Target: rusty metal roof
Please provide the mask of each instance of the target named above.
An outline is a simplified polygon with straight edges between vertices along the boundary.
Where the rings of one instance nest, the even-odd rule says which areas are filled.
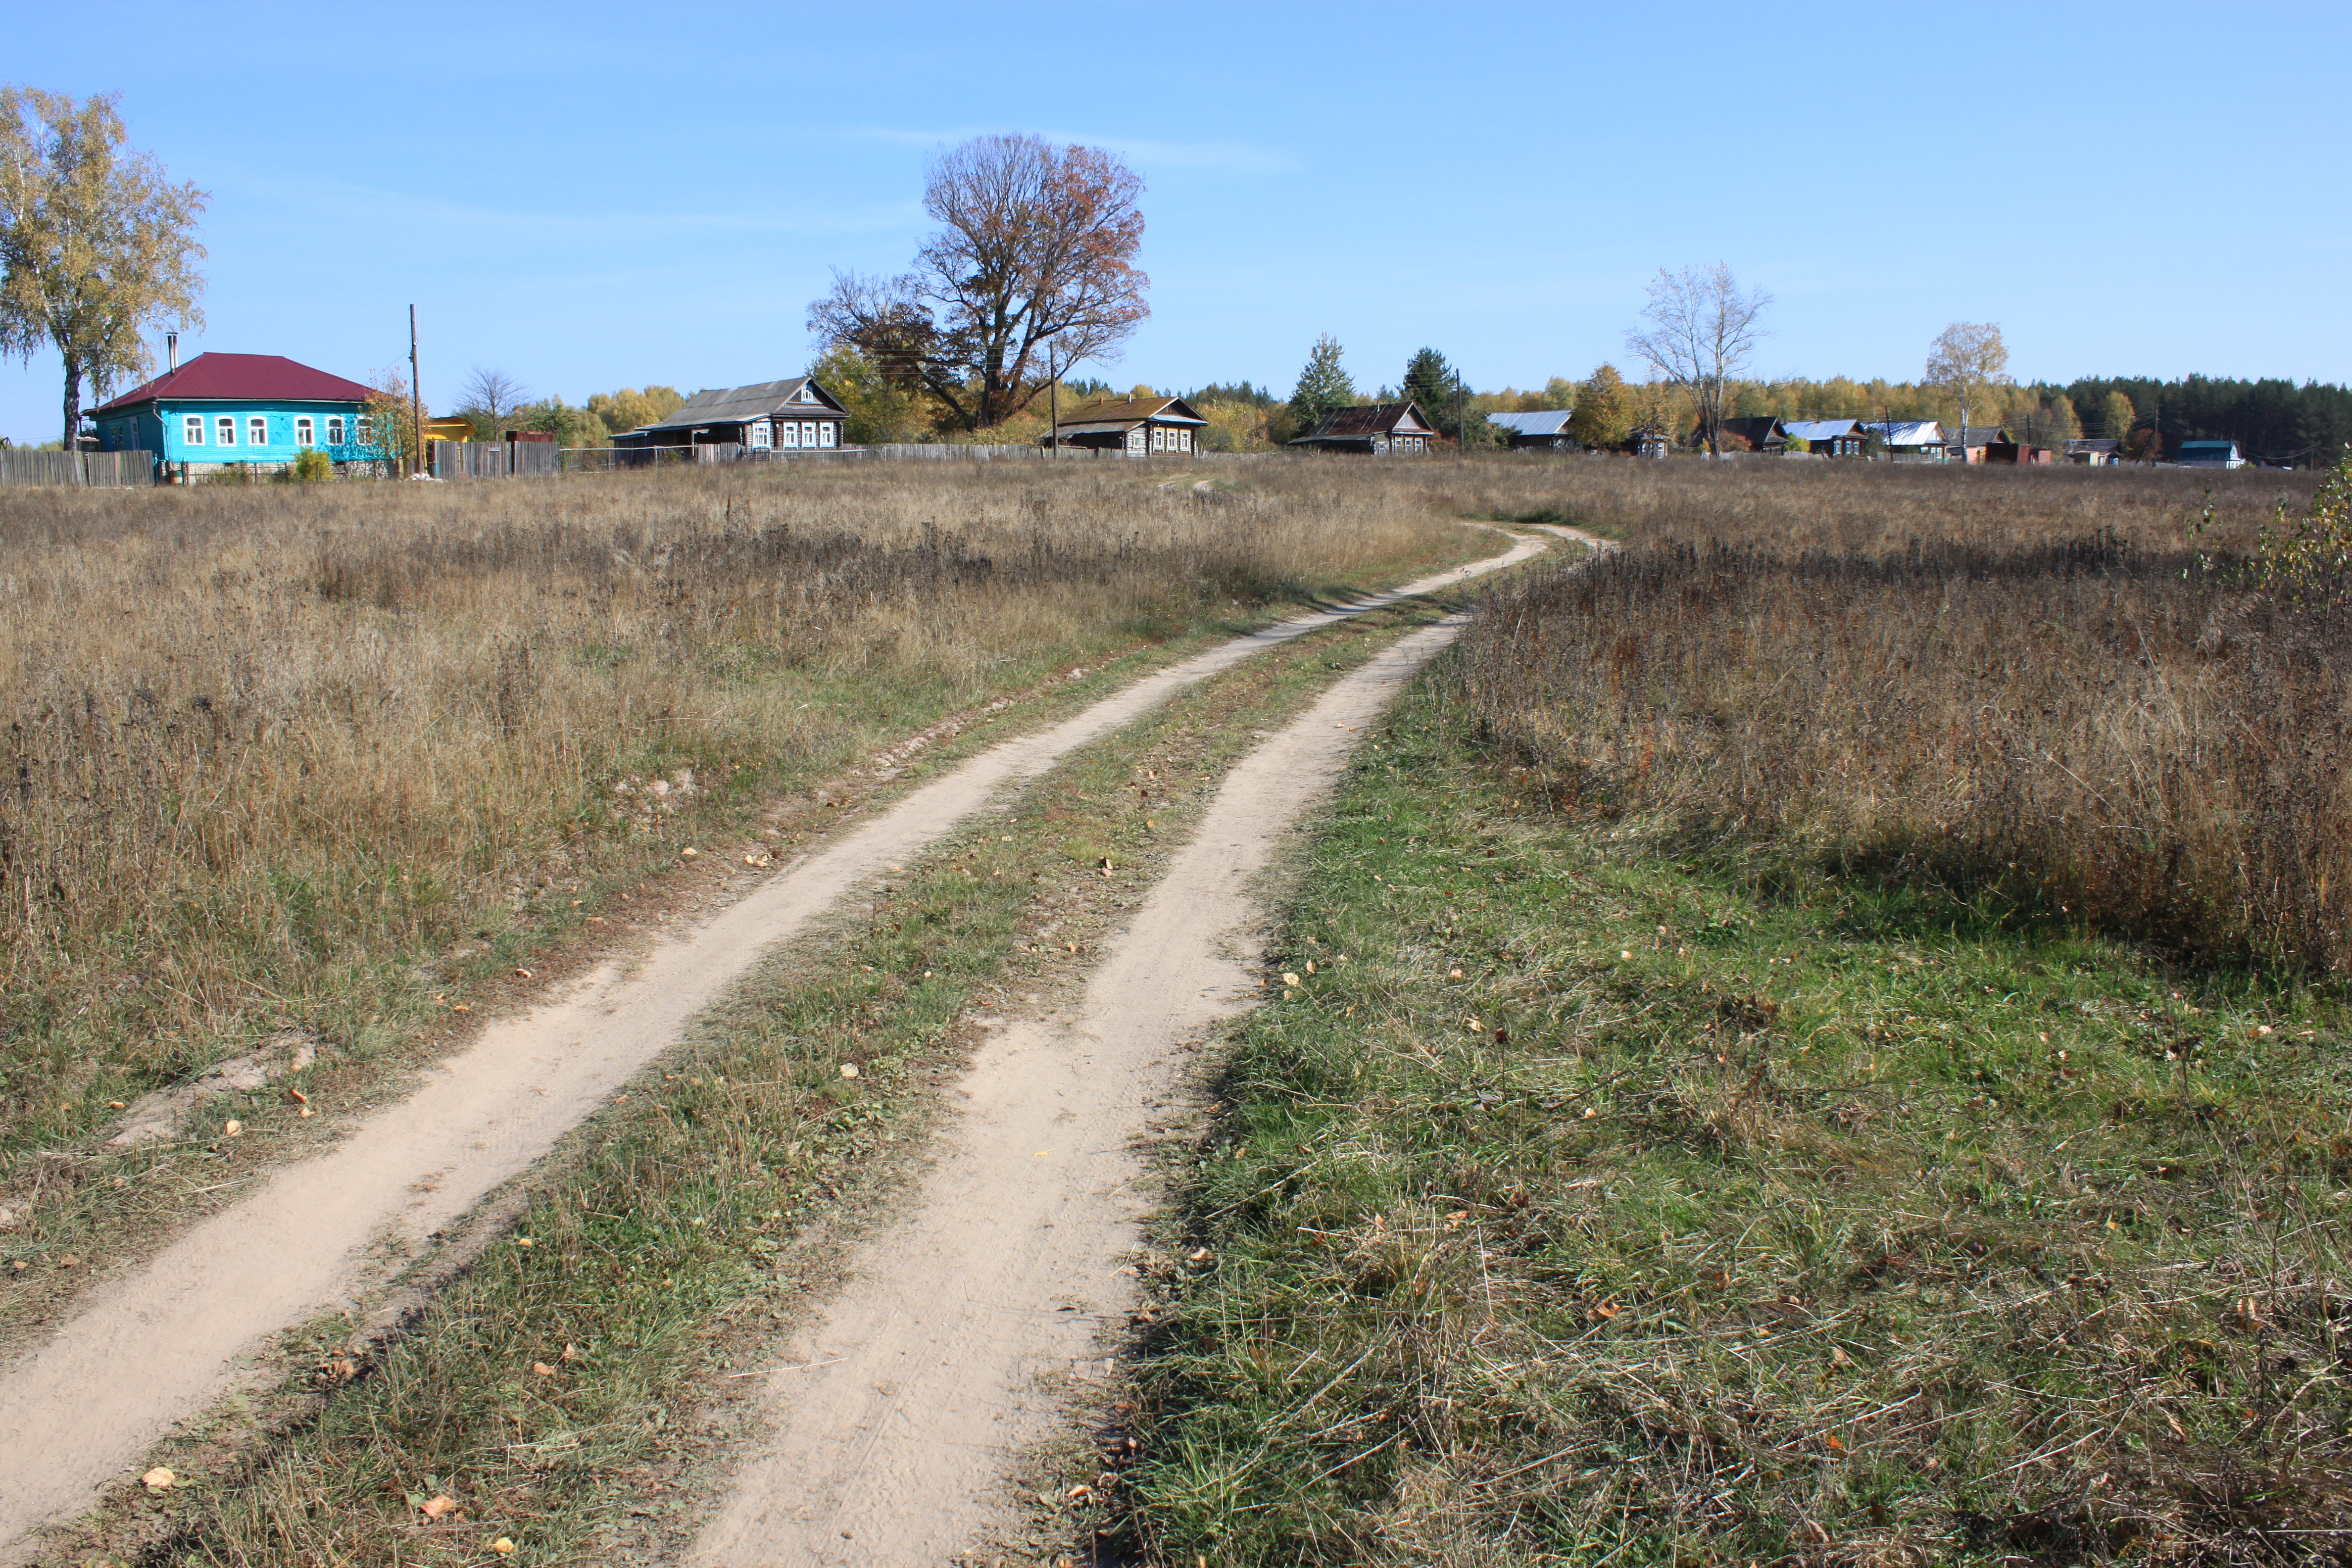
[[[1292,444],[1329,440],[1368,440],[1375,437],[1436,435],[1413,401],[1381,404],[1339,409],[1325,416],[1317,426]]]

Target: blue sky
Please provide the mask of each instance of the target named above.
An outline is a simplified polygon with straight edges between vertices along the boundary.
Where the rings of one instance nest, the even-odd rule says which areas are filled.
[[[208,192],[206,331],[182,348],[280,353],[354,377],[405,358],[407,305],[419,307],[426,399],[445,406],[475,364],[569,398],[652,381],[691,390],[795,374],[811,355],[803,315],[835,268],[898,271],[919,241],[925,159],[970,134],[1014,130],[1116,149],[1144,179],[1153,317],[1104,378],[1171,388],[1245,377],[1287,392],[1316,333],[1337,334],[1360,385],[1397,380],[1415,347],[1438,346],[1480,387],[1527,386],[1617,359],[1655,268],[1723,260],[1775,296],[1759,374],[1916,377],[1932,335],[1956,319],[2000,322],[2021,377],[2184,373],[2352,380],[2352,214],[2340,200],[2342,64],[2352,53],[2352,5],[2046,5],[2024,8],[1499,5],[572,5],[399,10],[181,5],[13,10],[5,73],[21,85],[121,95],[133,142]],[[54,356],[0,366],[0,433],[54,440],[60,386]]]

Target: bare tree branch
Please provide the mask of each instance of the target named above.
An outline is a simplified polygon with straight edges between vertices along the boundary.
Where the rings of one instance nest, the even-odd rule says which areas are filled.
[[[527,400],[528,395],[523,385],[502,370],[475,366],[460,390],[465,405],[480,410],[495,426],[503,415],[511,413]]]
[[[1662,375],[1685,388],[1694,400],[1710,453],[1718,455],[1726,384],[1747,362],[1764,331],[1757,323],[1772,298],[1760,289],[1743,293],[1727,263],[1706,268],[1686,268],[1677,274],[1663,268],[1648,288],[1649,302],[1642,313],[1653,323],[1649,330],[1628,332],[1626,344]]]
[[[1044,384],[1035,363],[1050,343],[1059,365],[1110,357],[1150,311],[1143,296],[1150,279],[1131,265],[1145,226],[1136,204],[1142,184],[1118,158],[1098,149],[1072,146],[1057,151],[1033,136],[978,137],[940,156],[928,173],[925,207],[940,226],[919,251],[914,270],[890,279],[837,272],[832,292],[810,305],[809,328],[828,348],[847,345],[875,360],[900,384],[920,385],[970,428],[991,426],[1025,405]]]

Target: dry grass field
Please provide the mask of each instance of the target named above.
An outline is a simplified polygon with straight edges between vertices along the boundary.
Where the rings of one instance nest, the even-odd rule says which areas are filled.
[[[2277,505],[2309,506],[2311,477],[2180,472],[1949,472],[1758,465],[1726,477],[1658,465],[1622,465],[1577,490],[1577,516],[1612,524],[1634,545],[1587,573],[1553,573],[1496,595],[1458,668],[1459,697],[1499,742],[1551,773],[1568,796],[1671,817],[1688,830],[1773,836],[1865,863],[1951,878],[1999,899],[2040,902],[2201,953],[2262,957],[2340,976],[2352,962],[2352,610],[2265,591],[2242,567]]]
[[[1195,489],[1196,470],[941,464],[702,475],[613,476],[541,485],[264,487],[188,490],[0,493],[0,710],[7,787],[0,795],[0,1142],[19,1149],[77,1142],[115,1100],[181,1077],[278,1027],[302,1026],[358,1049],[436,982],[415,961],[477,941],[493,962],[530,931],[583,918],[608,879],[629,879],[742,801],[805,787],[947,715],[1151,644],[1255,620],[1282,606],[1490,548],[1429,508],[1422,477],[1340,465],[1272,463]]]
[[[1375,737],[1309,853],[1267,987],[1215,1081],[1216,1129],[1174,1166],[1181,1199],[1145,1270],[1158,1286],[1108,1526],[1132,1557],[1155,1563],[1848,1568],[2097,1563],[2342,1568],[2352,1511],[2351,1059],[2347,1051],[2347,662],[2352,626],[2329,592],[2278,593],[2244,566],[2275,503],[2312,504],[2311,477],[1591,462],[1562,467],[1549,520],[1608,529],[1627,547],[1578,572],[1545,565],[1491,592],[1481,617]]]

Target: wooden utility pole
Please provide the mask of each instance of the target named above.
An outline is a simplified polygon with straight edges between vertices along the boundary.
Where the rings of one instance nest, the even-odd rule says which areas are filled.
[[[1049,457],[1058,457],[1058,377],[1055,364],[1055,351],[1050,342],[1047,346],[1047,363],[1049,381],[1049,432],[1048,449]]]
[[[409,309],[411,322],[412,407],[413,416],[412,454],[413,472],[423,472],[423,433],[421,409],[421,384],[418,375],[418,353],[415,307],[412,303]]]

